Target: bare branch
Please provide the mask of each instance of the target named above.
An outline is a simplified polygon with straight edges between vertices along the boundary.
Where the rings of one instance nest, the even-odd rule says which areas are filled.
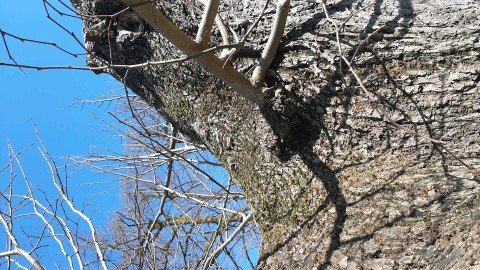
[[[223,45],[227,45],[230,44],[229,33],[229,29],[219,14],[218,13],[215,19],[216,24],[222,37],[222,39]],[[227,57],[230,53],[232,50],[236,50],[236,48],[232,49],[224,49],[219,58],[223,59]]]
[[[225,49],[231,48],[235,48],[241,46],[238,44],[229,44],[227,45],[221,45],[204,50],[194,54],[174,59],[167,60],[161,61],[152,61],[136,64],[129,65],[115,64],[111,64],[103,66],[97,67],[87,67],[65,66],[44,66],[26,65],[12,64],[0,62],[0,66],[12,66],[21,68],[41,70],[47,70],[58,69],[73,70],[96,71],[106,71],[112,68],[125,68],[130,69],[141,68],[149,66],[162,65],[178,63],[184,62],[193,59],[201,57],[202,55],[209,54],[215,51]]]
[[[13,66],[18,67],[23,75],[24,74],[26,73],[23,70],[16,61],[13,57],[11,53],[10,52],[5,36],[6,34],[0,28],[0,33],[2,37],[4,43],[5,49],[6,49],[9,60],[13,61],[14,63],[15,64],[11,66]],[[0,65],[2,64],[0,61]]]
[[[181,225],[190,225],[213,224],[219,224],[219,225],[223,222],[228,223],[232,223],[239,222],[243,221],[243,217],[240,215],[228,215],[226,216],[221,215],[217,216],[203,216],[185,217],[181,217],[173,218],[163,221],[150,221],[151,226],[152,230],[155,229],[160,229],[166,226]]]
[[[17,251],[19,250],[12,250],[10,251],[1,252],[0,254],[0,257],[8,257],[18,255],[22,255]]]
[[[152,2],[141,0],[122,0],[122,2],[129,6],[147,22],[182,52],[187,55],[197,54],[203,51],[203,47],[191,39],[169,20],[162,13]],[[255,86],[241,73],[229,64],[225,64],[223,60],[219,58],[212,53],[207,53],[199,56],[196,60],[205,70],[211,73],[216,77],[220,79],[231,87],[241,96],[257,104],[261,103],[264,94]]]
[[[43,150],[39,149],[45,160],[50,168],[53,183],[62,198],[67,204],[72,212],[79,216],[81,218],[88,224],[91,234],[92,240],[95,246],[96,252],[99,259],[104,270],[108,270],[104,256],[103,252],[100,247],[95,227],[92,222],[90,218],[86,216],[83,212],[77,209],[76,208],[73,203],[65,192],[63,187],[57,183],[56,179],[60,179],[58,170],[57,169],[55,163],[49,153],[43,141],[40,137],[36,128],[35,131],[36,135],[42,146]]]
[[[196,38],[196,42],[203,47],[207,47],[210,40],[210,33],[216,18],[220,2],[220,0],[207,0],[201,22],[200,23]]]
[[[61,47],[55,43],[53,42],[44,41],[31,39],[19,37],[19,36],[6,32],[1,29],[0,28],[0,32],[2,35],[9,36],[22,42],[27,42],[40,44],[44,45],[48,45],[54,47],[59,50],[70,55],[74,57],[77,57],[81,55],[85,55],[85,53],[74,53],[67,50]]]
[[[252,75],[251,80],[254,85],[258,87],[263,83],[264,78],[274,59],[278,49],[281,39],[283,35],[290,7],[290,0],[278,0],[277,2],[276,13],[273,24],[267,44],[266,44],[259,62]]]
[[[57,21],[51,16],[49,11],[47,5],[54,9],[57,12],[62,16],[63,16],[63,13],[60,12],[51,5],[48,1],[44,0],[43,1],[44,9],[46,13],[48,19],[53,22],[53,23],[59,27],[74,39],[79,46],[86,51],[87,51],[86,47],[84,45],[83,41],[80,40],[73,31],[71,31]]]
[[[205,263],[203,267],[204,270],[209,268],[212,262],[213,258],[215,258],[217,254],[223,250],[228,244],[234,240],[238,233],[240,233],[253,217],[253,212],[244,217],[242,222],[227,240],[213,252],[212,253],[209,258],[205,261]]]
[[[0,172],[1,172],[11,166],[12,162],[13,162],[18,159],[18,158],[21,154],[32,146],[33,146],[33,143],[16,153],[13,153],[13,151],[11,152],[15,155],[12,157],[10,157],[10,159],[7,165],[1,169],[0,168]],[[11,146],[9,139],[8,141],[9,149],[11,149],[10,144]]]
[[[149,237],[154,227],[158,220],[159,220],[160,216],[164,214],[164,208],[168,195],[167,191],[164,191],[163,197],[160,203],[159,209],[157,214],[153,220],[146,233],[147,237]],[[165,178],[165,186],[168,187],[170,186],[173,168],[173,159],[169,159],[167,165],[167,170]],[[174,127],[172,125],[172,138],[170,138],[170,140],[168,148],[172,151],[174,149],[176,145],[176,141],[174,138],[176,135],[176,131]],[[147,242],[147,240],[144,245],[144,247],[146,246]]]
[[[2,223],[9,238],[15,247],[15,248],[12,252],[13,252],[25,258],[35,269],[40,270],[45,270],[45,269],[32,255],[21,248],[11,228],[6,221],[3,216],[3,213],[0,213],[0,223]]]

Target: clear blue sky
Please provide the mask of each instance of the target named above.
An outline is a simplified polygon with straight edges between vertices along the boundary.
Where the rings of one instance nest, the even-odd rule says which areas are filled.
[[[109,118],[106,112],[114,109],[113,105],[100,107],[97,105],[68,107],[78,99],[91,100],[111,90],[119,88],[118,82],[106,75],[97,76],[93,72],[68,70],[46,71],[26,70],[23,75],[18,68],[0,66],[0,168],[8,162],[7,137],[12,142],[14,149],[18,151],[33,142],[37,142],[32,121],[36,123],[37,127],[51,154],[55,156],[80,155],[89,153],[92,146],[100,146],[120,151],[121,147],[119,139],[115,139],[101,129],[106,126],[93,118],[92,114],[102,118]],[[82,48],[66,33],[53,23],[47,19],[41,0],[24,2],[1,0],[0,5],[0,28],[4,31],[26,38],[54,42],[76,53],[83,53]],[[18,63],[37,65],[68,65],[85,66],[85,57],[74,58],[50,46],[20,42],[7,37],[8,45],[13,56]],[[22,161],[31,179],[41,185],[43,181],[50,181],[45,176],[48,168],[35,147],[22,156]],[[113,178],[112,176],[101,176],[87,169],[72,175],[69,180],[72,185],[95,180],[105,180]],[[61,24],[74,31],[82,41],[81,21],[77,19],[61,18]],[[100,187],[96,190],[89,188],[78,188],[76,201],[81,202],[86,195],[106,187]],[[0,38],[0,62],[10,62],[2,40]],[[116,199],[115,194],[109,194],[110,197],[105,196],[110,209]],[[106,216],[100,212],[93,217],[103,222]],[[1,174],[0,179],[9,175]]]
[[[32,121],[34,121],[50,153],[54,156],[84,155],[90,153],[93,146],[99,146],[121,152],[121,141],[102,131],[106,124],[94,119],[93,114],[99,118],[112,119],[106,112],[114,109],[114,104],[101,106],[93,105],[68,107],[77,100],[92,100],[103,94],[120,86],[114,79],[106,75],[97,76],[93,72],[68,70],[46,71],[26,70],[23,75],[18,68],[0,66],[0,169],[8,163],[7,137],[17,152],[31,143],[38,143]],[[53,23],[47,19],[41,0],[29,1],[10,1],[0,0],[0,28],[4,31],[26,38],[58,43],[61,46],[76,53],[83,53],[82,48],[66,33]],[[103,175],[86,168],[69,175],[70,195],[74,196],[77,207],[81,208],[84,202],[97,201],[87,209],[87,216],[96,210],[92,217],[98,228],[106,225],[107,219],[118,204],[118,191],[92,197],[86,196],[109,189],[112,185],[81,185],[97,181],[104,181],[116,179],[111,175]],[[74,58],[50,46],[27,43],[23,43],[7,37],[9,48],[17,63],[36,65],[66,65],[85,66],[85,57]],[[21,160],[31,182],[36,186],[47,192],[54,193],[48,167],[35,145],[21,156]],[[61,18],[61,24],[73,31],[83,40],[81,20]],[[11,63],[1,39],[0,40],[0,61]],[[5,189],[10,174],[3,172],[0,176],[0,188]],[[21,225],[25,229],[39,229],[38,224],[27,224],[24,219]],[[54,267],[53,263],[59,261],[46,259],[42,262],[49,268]],[[5,243],[3,225],[0,229],[0,243]],[[58,166],[66,161],[57,158]],[[0,252],[4,251],[4,244],[0,244]],[[50,255],[48,247],[43,252]],[[23,181],[20,175],[16,181]],[[25,243],[28,238],[20,240]]]

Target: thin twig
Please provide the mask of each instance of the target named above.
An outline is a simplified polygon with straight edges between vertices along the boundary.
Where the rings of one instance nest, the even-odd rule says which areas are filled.
[[[6,233],[11,241],[15,247],[15,248],[12,252],[16,253],[21,256],[25,258],[35,269],[40,270],[45,270],[45,268],[41,265],[39,261],[38,261],[28,252],[27,252],[21,248],[17,240],[17,239],[13,233],[12,228],[9,227],[7,222],[4,218],[2,213],[0,211],[0,223],[4,226]]]
[[[270,0],[266,0],[262,9],[260,13],[255,21],[247,31],[240,41],[237,35],[234,30],[230,28],[230,30],[233,36],[234,36],[235,42],[239,44],[240,46],[231,50],[230,50],[229,54],[223,55],[221,57],[222,59],[226,57],[225,61],[224,62],[224,66],[228,63],[239,50],[239,49],[243,47],[246,41],[255,28],[256,28],[265,14],[265,12],[270,2]]]
[[[0,62],[0,66],[10,66],[29,69],[44,70],[55,70],[59,69],[68,70],[73,70],[96,71],[105,71],[114,68],[122,68],[131,69],[142,68],[150,66],[172,64],[184,62],[218,50],[226,49],[231,48],[235,48],[239,46],[239,44],[229,44],[225,45],[221,45],[204,50],[200,52],[185,56],[174,59],[159,61],[150,61],[138,64],[127,65],[123,64],[111,64],[99,67],[89,67],[67,66],[44,66],[26,65],[12,64]]]
[[[77,43],[80,47],[86,51],[87,51],[86,47],[84,45],[83,41],[80,41],[80,40],[73,31],[70,31],[64,26],[60,23],[58,22],[51,16],[47,6],[51,6],[49,2],[43,1],[44,8],[47,18],[60,28],[71,36]]]
[[[5,49],[6,49],[9,60],[13,61],[15,63],[10,66],[13,66],[19,68],[22,74],[26,74],[25,73],[22,68],[16,61],[13,57],[11,53],[10,52],[7,42],[5,37],[6,33],[0,29],[0,33],[2,37],[4,43]],[[2,63],[3,62],[0,62],[0,66]]]
[[[85,53],[73,53],[57,45],[56,43],[52,42],[43,41],[25,38],[20,37],[16,35],[6,32],[1,29],[0,28],[0,33],[3,35],[9,36],[22,42],[26,42],[35,43],[39,44],[52,46],[63,52],[64,52],[74,57],[79,57],[77,56],[85,55]]]

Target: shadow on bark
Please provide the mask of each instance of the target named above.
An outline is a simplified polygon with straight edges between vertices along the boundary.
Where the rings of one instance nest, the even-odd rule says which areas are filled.
[[[312,222],[329,204],[333,204],[336,212],[333,228],[329,236],[329,244],[322,263],[316,267],[320,269],[326,269],[331,263],[333,252],[341,246],[356,241],[362,241],[372,238],[375,232],[383,228],[391,226],[405,218],[417,215],[417,210],[413,209],[409,214],[399,216],[390,222],[384,224],[368,234],[357,238],[342,242],[340,238],[347,216],[347,207],[369,198],[384,191],[388,185],[393,182],[404,173],[403,169],[391,180],[378,189],[364,196],[357,201],[348,203],[345,196],[342,192],[337,174],[341,170],[351,166],[359,166],[363,163],[352,163],[334,171],[325,164],[313,150],[315,143],[323,131],[330,142],[331,153],[334,149],[332,133],[323,124],[326,110],[322,115],[308,110],[321,104],[326,108],[331,104],[331,99],[336,93],[325,88],[311,103],[315,106],[303,103],[291,93],[282,88],[270,97],[270,101],[264,106],[262,112],[272,127],[278,137],[276,153],[284,161],[289,160],[294,155],[299,155],[311,171],[315,174],[316,178],[310,180],[306,186],[302,188],[298,198],[308,189],[312,181],[320,180],[327,193],[326,199],[313,211],[309,217],[299,224],[296,230],[282,243],[273,250],[263,254],[259,261],[259,266],[266,262],[268,258],[287,245],[300,234],[302,230]],[[408,32],[408,28],[414,17],[413,8],[409,0],[399,0],[398,15],[393,19],[385,23],[387,32],[399,31],[399,39]],[[288,40],[284,42],[283,46],[307,32],[313,32],[316,36],[321,35],[315,32],[316,25],[324,18],[323,14],[317,13],[314,17],[310,18],[299,27],[286,33]],[[372,32],[381,14],[381,6],[384,0],[379,0],[374,3],[373,13],[364,29],[364,35],[359,36],[365,38]],[[381,59],[377,57],[375,61],[383,67],[386,77],[393,86],[393,91],[400,91],[405,96],[406,92],[398,86]],[[428,133],[432,136],[431,130],[428,126],[429,122],[422,111],[411,96],[407,95],[424,121],[418,124],[427,126]],[[355,1],[343,1],[331,8],[334,12],[344,10],[351,7]],[[406,113],[401,111],[394,102],[390,102],[378,95],[384,104],[390,108],[401,112],[404,117],[408,117]],[[443,200],[447,195],[443,195],[420,207],[425,208],[436,202]],[[348,93],[344,105],[347,112],[351,104]],[[335,74],[328,85],[333,88],[333,81],[344,74]],[[273,67],[278,68],[283,59],[279,57],[274,63]],[[356,52],[357,46],[348,43],[351,49],[350,53]],[[320,34],[334,42],[335,36]],[[342,119],[344,125],[347,119]],[[292,205],[292,211],[296,205]],[[280,82],[269,82],[272,84]]]
[[[339,184],[339,180],[334,172],[324,164],[320,160],[314,153],[305,153],[302,158],[309,168],[316,172],[317,178],[321,179],[323,184],[327,191],[328,195],[325,201],[333,204],[336,211],[336,216],[331,234],[328,248],[325,255],[325,260],[317,269],[322,269],[328,265],[329,265],[334,251],[340,246],[340,238],[347,216],[346,210],[347,208],[347,200],[342,192]]]
[[[445,176],[450,180],[455,183],[455,187],[449,192],[439,195],[435,198],[429,201],[424,204],[417,207],[412,207],[409,213],[400,215],[396,217],[391,221],[383,224],[375,228],[368,233],[363,235],[339,242],[342,246],[350,245],[356,242],[365,242],[371,239],[375,236],[375,233],[385,228],[392,227],[399,223],[407,218],[423,217],[428,218],[425,214],[426,210],[434,204],[437,203],[444,206],[444,207],[448,207],[446,202],[450,196],[463,190],[461,182],[463,179],[459,177],[452,176],[447,172],[445,172]],[[372,192],[366,195],[359,200],[348,204],[348,206],[352,206],[375,195],[385,190],[385,187],[389,185],[396,180],[393,180],[383,186],[383,187]],[[396,176],[399,177],[400,175]]]

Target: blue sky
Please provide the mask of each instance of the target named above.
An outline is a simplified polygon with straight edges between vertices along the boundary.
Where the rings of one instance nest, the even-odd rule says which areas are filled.
[[[8,163],[7,139],[8,138],[17,152],[31,143],[37,143],[21,156],[22,163],[31,182],[36,186],[47,192],[52,192],[53,187],[47,165],[36,148],[39,144],[35,134],[34,122],[49,151],[53,157],[89,154],[95,145],[121,152],[121,143],[119,139],[104,131],[105,124],[95,119],[94,115],[101,118],[111,119],[106,112],[114,109],[114,104],[99,106],[100,105],[71,106],[76,100],[93,100],[109,91],[119,88],[120,84],[108,75],[96,75],[92,72],[67,70],[46,71],[26,70],[23,75],[18,68],[0,66],[0,169]],[[25,38],[58,43],[58,45],[75,53],[82,53],[83,49],[64,31],[47,19],[41,0],[27,1],[0,1],[0,28],[4,31]],[[87,168],[69,175],[69,184],[72,188],[71,193],[78,207],[82,208],[82,203],[95,200],[95,204],[87,209],[87,216],[93,213],[92,220],[100,227],[106,224],[107,219],[118,204],[118,191],[92,197],[87,196],[108,189],[112,185],[81,185],[86,182],[115,180],[115,176],[99,174]],[[51,46],[21,42],[7,37],[10,51],[17,63],[35,65],[66,65],[85,66],[85,56],[75,58]],[[62,25],[73,31],[83,40],[81,20],[60,17]],[[11,63],[2,41],[0,38],[0,62]],[[9,173],[0,173],[0,188],[4,189],[9,177]],[[5,243],[3,227],[0,227],[0,243]],[[23,227],[41,228],[27,223]],[[58,166],[66,161],[57,158]],[[25,191],[20,188],[15,191],[20,194]],[[22,180],[19,176],[16,181],[22,185]],[[52,267],[51,262],[45,262],[48,268]],[[20,239],[25,243],[28,239]],[[2,245],[0,252],[4,251]],[[48,249],[43,252],[49,253]]]
[[[34,121],[52,156],[82,155],[90,153],[93,146],[100,146],[117,151],[121,150],[120,140],[103,131],[105,124],[94,119],[93,115],[102,118],[109,118],[107,112],[114,109],[114,105],[90,105],[69,107],[77,100],[92,100],[103,94],[120,86],[118,82],[107,75],[96,75],[92,72],[67,70],[46,71],[26,70],[23,75],[18,68],[0,66],[0,168],[8,162],[7,137],[17,152],[33,142],[37,142],[33,125]],[[77,53],[83,53],[82,48],[64,31],[47,19],[41,0],[34,0],[27,3],[15,1],[0,1],[0,28],[4,31],[26,38],[59,43],[62,47]],[[23,42],[7,37],[10,52],[18,63],[36,65],[68,65],[85,66],[85,56],[75,58],[51,46]],[[45,178],[48,168],[35,147],[22,155],[22,162],[32,180],[39,184],[49,179]],[[86,169],[70,176],[70,183],[92,182],[92,179],[107,180],[113,176],[103,176]],[[80,19],[59,18],[62,25],[73,31],[83,40]],[[0,40],[0,62],[11,63],[1,39]],[[104,197],[110,207],[116,199],[114,193]],[[91,187],[83,193],[80,187],[77,201],[81,201],[88,192],[92,192]],[[94,216],[102,223],[107,215],[98,214]],[[0,179],[7,175],[1,174]]]

